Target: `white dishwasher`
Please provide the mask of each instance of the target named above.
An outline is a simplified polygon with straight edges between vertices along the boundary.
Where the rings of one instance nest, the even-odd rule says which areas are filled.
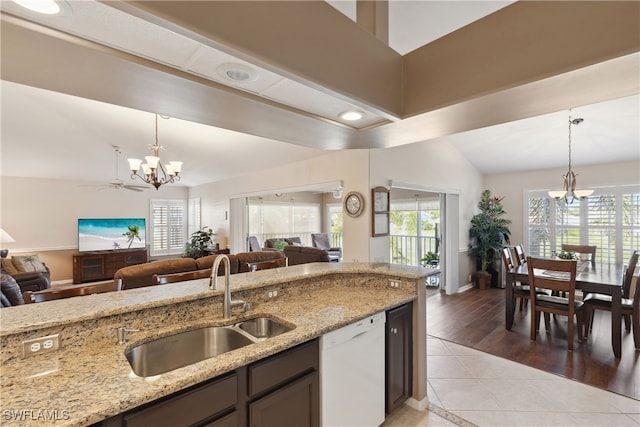
[[[385,313],[382,312],[321,336],[320,373],[321,405],[321,426],[326,427],[376,427],[383,423],[385,418]]]

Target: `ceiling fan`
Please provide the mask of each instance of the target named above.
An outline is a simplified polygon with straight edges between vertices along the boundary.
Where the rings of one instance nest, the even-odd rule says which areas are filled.
[[[114,150],[116,154],[116,162],[115,166],[116,174],[115,173],[116,178],[106,183],[103,187],[103,189],[109,188],[118,189],[124,188],[124,189],[141,192],[149,187],[129,184],[119,178],[118,156],[121,154],[120,147],[115,145],[113,145]]]

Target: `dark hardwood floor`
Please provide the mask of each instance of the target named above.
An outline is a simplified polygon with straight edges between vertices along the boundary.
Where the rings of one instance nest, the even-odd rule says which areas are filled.
[[[628,333],[622,326],[622,359],[615,359],[611,346],[610,335],[610,313],[597,310],[592,333],[587,341],[579,342],[576,333],[573,352],[567,352],[567,318],[563,316],[552,317],[550,334],[542,326],[536,341],[529,341],[530,320],[528,307],[521,311],[517,307],[512,331],[505,330],[505,290],[493,288],[486,290],[472,289],[456,295],[448,295],[436,289],[427,288],[427,334],[533,367],[640,400],[640,351],[635,351],[632,333]]]

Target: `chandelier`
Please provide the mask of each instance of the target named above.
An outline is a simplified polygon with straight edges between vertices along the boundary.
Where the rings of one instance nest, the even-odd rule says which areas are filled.
[[[147,147],[153,151],[153,156],[145,156],[146,163],[139,159],[131,158],[127,159],[129,163],[132,172],[131,176],[134,180],[136,177],[140,178],[145,182],[154,186],[158,190],[161,185],[181,180],[179,175],[182,167],[182,161],[171,161],[167,164],[163,166],[159,156],[161,150],[166,150],[163,146],[158,146],[158,113],[155,116],[155,144]]]
[[[563,177],[564,182],[563,185],[563,190],[553,190],[548,192],[549,196],[557,200],[564,199],[566,203],[569,195],[571,198],[571,204],[576,199],[584,199],[592,194],[594,191],[590,189],[577,190],[576,188],[577,184],[576,175],[572,170],[571,165],[571,126],[581,124],[584,120],[580,118],[571,119],[569,115],[568,135],[569,147],[569,155],[568,172]]]

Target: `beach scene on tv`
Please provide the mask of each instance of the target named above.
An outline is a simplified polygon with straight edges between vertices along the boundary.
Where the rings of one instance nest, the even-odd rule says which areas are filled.
[[[124,249],[145,248],[146,244],[146,237],[145,218],[113,218],[109,219],[78,219],[78,244],[80,252],[89,251],[114,250]]]

